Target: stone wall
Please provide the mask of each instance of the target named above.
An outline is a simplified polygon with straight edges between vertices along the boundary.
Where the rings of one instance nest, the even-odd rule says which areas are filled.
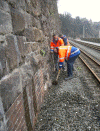
[[[57,8],[57,0],[1,0],[0,3],[0,80],[0,130],[5,131],[19,131],[34,130],[34,126],[36,119],[38,113],[43,102],[44,95],[47,88],[51,84],[50,77],[50,66],[48,61],[50,57],[49,54],[50,50],[49,45],[50,47],[50,42],[52,38],[52,34],[54,33],[58,34],[60,31],[59,27],[59,22]],[[42,53],[45,52],[45,54]]]

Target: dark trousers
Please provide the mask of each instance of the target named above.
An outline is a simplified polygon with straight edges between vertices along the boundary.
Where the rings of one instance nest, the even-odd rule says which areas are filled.
[[[67,69],[68,77],[74,76],[73,75],[73,65],[76,59],[79,55],[79,54],[71,58],[69,58],[69,60],[67,62]]]

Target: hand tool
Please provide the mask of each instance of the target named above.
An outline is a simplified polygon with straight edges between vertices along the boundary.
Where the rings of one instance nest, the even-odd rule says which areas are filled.
[[[60,74],[60,70],[59,70],[57,75],[56,80],[55,79],[52,83],[53,85],[57,85],[58,83],[58,78]]]

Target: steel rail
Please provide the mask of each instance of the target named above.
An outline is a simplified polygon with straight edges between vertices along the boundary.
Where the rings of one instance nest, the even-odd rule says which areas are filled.
[[[86,59],[87,61],[90,61],[94,63],[92,65],[95,65],[94,69],[98,69],[98,67],[100,67],[100,63],[98,63],[97,61],[95,61],[96,60],[89,56],[89,54],[87,54],[84,51],[82,51],[82,49],[80,49],[81,53],[79,57],[82,61],[88,68],[92,73],[98,81],[100,83],[100,72],[99,75],[96,72],[95,70],[93,70],[93,67],[90,67],[89,63],[88,62],[86,62]],[[73,46],[74,44],[71,43]],[[82,57],[83,54],[84,58]],[[88,59],[88,60],[87,59]]]
[[[99,66],[100,66],[100,63],[97,61],[87,53],[86,53],[81,49],[79,50],[82,52],[87,56]]]
[[[81,56],[79,56],[80,58],[88,68],[96,78],[100,84],[100,78],[98,76],[92,69],[85,61]]]
[[[91,44],[90,43],[80,42],[82,41],[72,40],[75,42],[80,43],[78,44],[84,45],[88,47],[92,47],[90,48],[100,51],[100,46]]]

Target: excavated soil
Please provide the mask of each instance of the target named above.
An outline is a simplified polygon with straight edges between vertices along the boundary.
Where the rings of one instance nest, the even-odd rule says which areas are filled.
[[[100,129],[100,85],[95,81],[93,76],[92,75],[78,57],[74,65],[74,70],[73,75],[74,73],[74,78],[70,80],[65,81],[64,79],[67,77],[67,72],[63,71],[61,71],[61,73],[59,77],[58,85],[53,85],[50,87],[49,87],[45,96],[44,102],[41,108],[40,112],[38,116],[37,121],[35,128],[35,131],[99,131]],[[53,81],[56,77],[57,73],[51,73],[53,74],[51,78]]]

